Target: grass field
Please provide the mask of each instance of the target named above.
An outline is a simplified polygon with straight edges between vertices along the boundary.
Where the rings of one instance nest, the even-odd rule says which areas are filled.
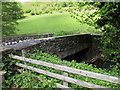
[[[16,27],[20,30],[16,32],[18,34],[16,35],[32,34],[36,34],[51,33],[60,33],[62,31],[66,32],[83,33],[96,33],[96,29],[95,31],[94,27],[89,26],[85,24],[81,24],[74,19],[70,17],[71,16],[67,13],[58,13],[54,14],[49,14],[34,16],[30,16],[26,18],[22,19],[17,22],[20,24]]]

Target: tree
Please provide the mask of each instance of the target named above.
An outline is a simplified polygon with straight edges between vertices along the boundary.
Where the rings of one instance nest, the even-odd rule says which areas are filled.
[[[14,27],[18,24],[17,21],[18,19],[22,17],[23,14],[21,8],[20,9],[20,4],[17,3],[19,2],[2,2],[2,32],[3,38],[5,36],[9,36],[15,34],[16,27]]]
[[[79,21],[83,23],[86,23],[90,25],[94,25],[97,29],[98,28],[102,30],[102,36],[101,41],[102,45],[101,49],[106,58],[105,59],[106,61],[110,60],[108,61],[114,62],[118,64],[118,62],[120,59],[120,2],[86,2],[85,5],[92,5],[96,8],[94,9],[99,9],[91,14],[87,14],[87,17],[83,15],[81,15],[85,18],[83,20],[79,19],[80,15],[76,14],[78,13],[73,13],[72,17],[76,18]],[[99,17],[100,18],[95,18],[95,17]],[[90,8],[87,9],[90,10]]]
[[[99,11],[95,12],[97,13],[93,15],[97,15],[98,14],[102,17],[96,21],[95,24],[97,24],[97,28],[102,28],[103,35],[101,40],[102,46],[102,50],[104,54],[105,54],[107,58],[106,60],[107,60],[117,63],[119,61],[120,57],[120,2],[105,2],[107,3],[103,2],[105,3],[95,3],[93,4],[99,8]]]

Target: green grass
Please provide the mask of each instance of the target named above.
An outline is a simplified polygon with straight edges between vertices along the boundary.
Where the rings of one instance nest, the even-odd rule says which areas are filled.
[[[18,34],[16,35],[32,34],[36,34],[51,33],[60,33],[62,31],[66,32],[83,33],[96,33],[96,29],[95,31],[94,27],[89,26],[85,24],[81,24],[71,17],[70,16],[68,13],[58,13],[54,14],[47,14],[35,16],[29,16],[24,19],[22,19],[18,21],[19,25],[16,27],[20,30],[16,32]]]

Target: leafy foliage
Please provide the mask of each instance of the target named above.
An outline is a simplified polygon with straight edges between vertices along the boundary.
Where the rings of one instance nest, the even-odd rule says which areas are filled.
[[[101,3],[95,6],[98,6],[100,8],[98,12],[94,15],[98,14],[102,17],[95,22],[96,23],[98,28],[102,28],[103,33],[103,37],[102,37],[101,41],[103,45],[102,49],[103,53],[107,56],[107,59],[105,60],[109,60],[116,63],[119,61],[120,57],[120,26],[119,28],[120,24],[120,2],[113,2],[109,3]]]
[[[21,11],[20,4],[16,2],[2,2],[2,30],[3,36],[6,36],[11,34],[15,34],[16,27],[14,27],[18,24],[17,21],[19,18],[22,18],[23,12]]]
[[[60,12],[60,13],[68,11],[66,10],[70,8],[68,7],[73,8],[76,6],[76,2],[70,3],[72,2],[26,2],[22,4],[23,8],[23,11],[26,13],[30,13],[30,14],[32,15],[37,15],[41,14],[52,13]],[[32,12],[33,13],[35,14],[31,14]]]
[[[40,88],[47,88],[51,87],[54,88],[56,87],[52,84],[54,83],[58,83],[62,84],[63,82],[63,81],[50,77],[49,77],[45,75],[36,73],[36,72],[20,68],[18,68],[18,67],[13,70],[21,69],[20,70],[24,73],[21,73],[21,74],[16,71],[16,72],[12,70],[14,68],[10,67],[12,66],[17,62],[23,63],[24,65],[24,62],[16,60],[10,59],[7,59],[3,60],[4,62],[3,70],[9,71],[5,74],[6,78],[6,83],[7,87],[11,87],[12,83],[13,84],[17,87],[22,88],[31,88],[35,87]],[[75,61],[74,60],[70,61],[62,60],[56,57],[57,56],[50,55],[46,53],[40,52],[42,51],[35,50],[33,53],[35,54],[27,55],[26,57],[38,60],[47,62],[55,64],[64,65],[66,65],[70,67],[89,71],[103,74],[108,75],[114,76],[118,77],[119,75],[119,71],[114,68],[113,70],[109,71],[96,68],[94,68],[91,64],[87,64],[83,62],[79,63],[78,63]],[[105,86],[105,88],[107,84],[107,87],[111,88],[118,88],[118,84],[116,84],[104,81],[91,78],[79,75],[75,75],[70,73],[68,73],[68,76],[73,78],[95,84],[103,86]],[[61,74],[61,76],[63,72],[59,70],[56,70],[51,68],[38,65],[29,63],[26,63],[27,65],[42,69],[43,70],[49,71],[57,74]],[[43,78],[43,80],[49,80],[50,82],[51,83],[47,83],[46,81],[39,81],[39,83],[37,79],[36,78],[35,80],[36,76]],[[76,88],[84,88],[81,86],[76,85],[74,84],[70,84],[69,82],[69,87]],[[23,72],[27,72],[27,76],[25,73]],[[13,72],[13,74],[9,73],[12,72]],[[9,63],[9,64],[7,63],[8,61]],[[10,69],[11,68],[11,71]]]
[[[81,6],[91,5],[93,6],[88,8],[88,12],[83,11],[83,15],[79,15],[79,13],[77,12],[71,12],[73,18],[77,19],[80,22],[95,26],[97,29],[101,29],[102,31],[102,35],[103,33],[101,40],[102,45],[101,49],[106,58],[105,59],[107,62],[108,60],[114,62],[118,64],[118,62],[120,58],[120,29],[120,2],[85,2],[87,3],[83,4],[80,3]],[[82,9],[78,8],[76,8],[80,11]],[[80,18],[81,16],[82,18],[82,19]]]

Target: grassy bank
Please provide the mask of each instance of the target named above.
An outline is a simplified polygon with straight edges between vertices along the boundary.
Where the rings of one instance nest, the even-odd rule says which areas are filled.
[[[70,17],[71,16],[67,13],[58,13],[54,14],[47,14],[35,16],[29,16],[25,18],[18,21],[19,25],[16,27],[20,30],[16,32],[18,34],[16,35],[31,34],[36,34],[51,33],[60,33],[62,31],[66,32],[83,33],[94,33],[98,32],[94,29],[94,27],[89,26],[85,24],[81,24],[74,19]]]

